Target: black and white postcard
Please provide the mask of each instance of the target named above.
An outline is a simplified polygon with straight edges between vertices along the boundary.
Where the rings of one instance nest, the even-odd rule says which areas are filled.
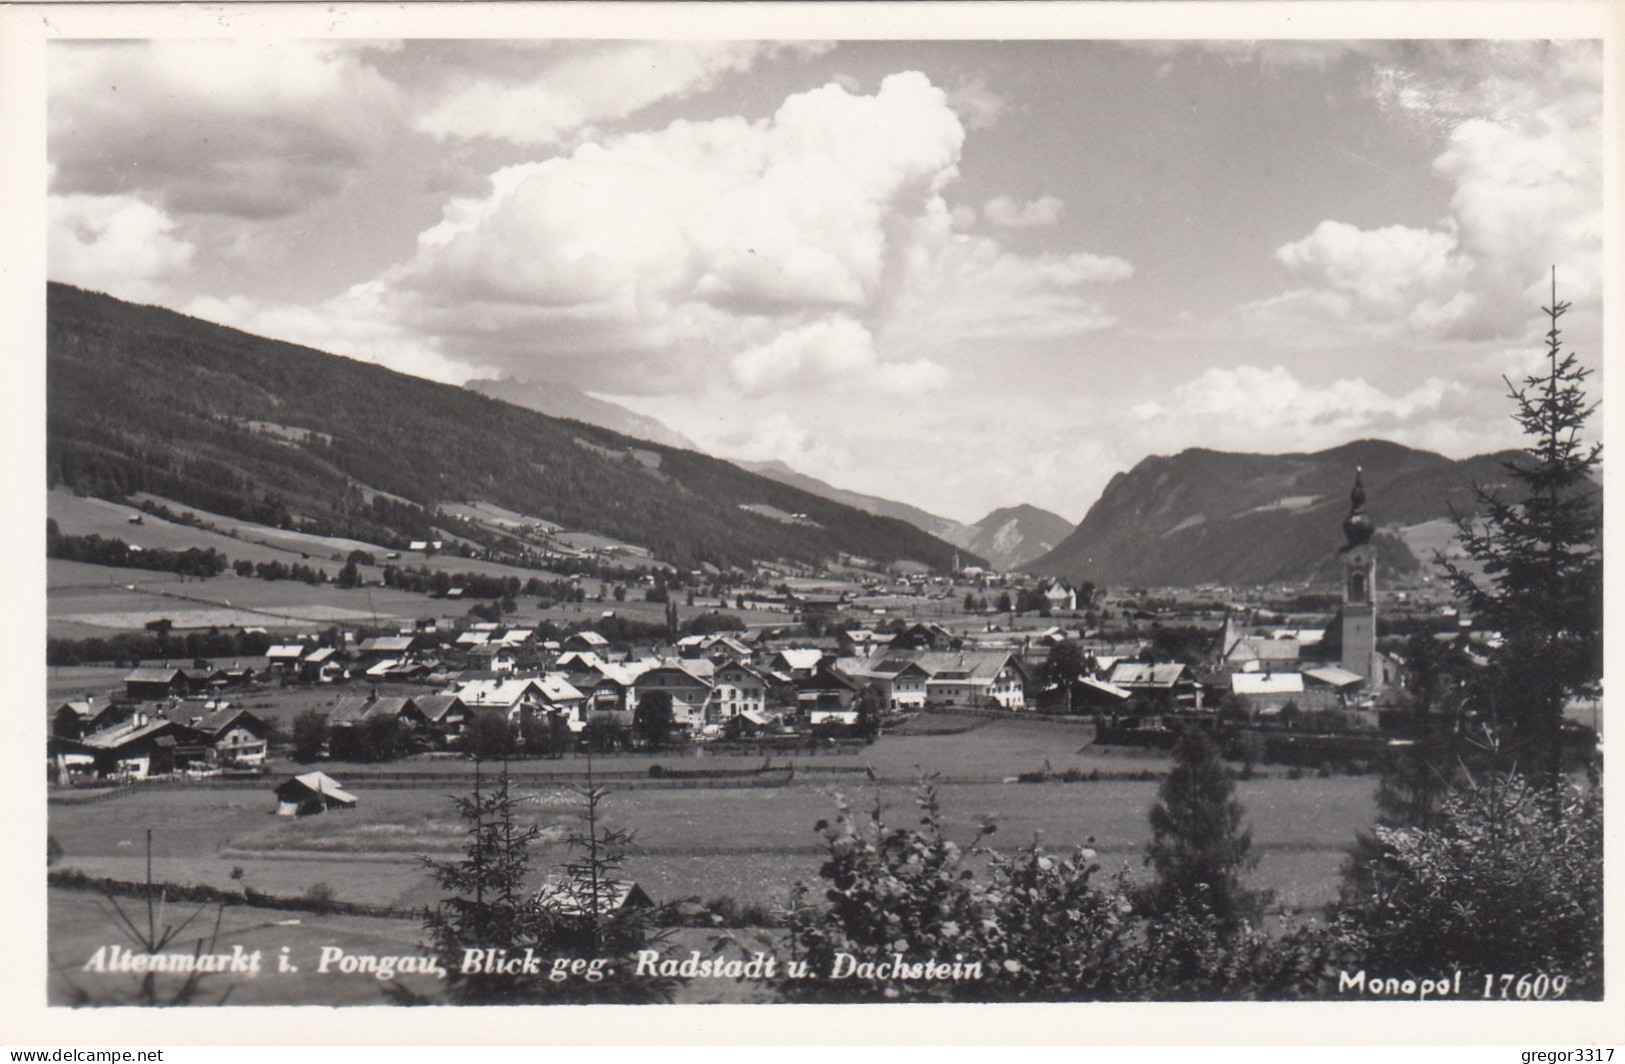
[[[1418,1039],[1595,1043],[1621,1033],[1603,976],[1605,306],[1616,6],[1576,5],[592,5],[13,7],[6,14],[12,339],[19,659],[11,884],[29,951],[6,970],[34,1029],[207,1023],[207,1040],[411,1039],[477,1005],[605,1040],[724,1012],[768,1039],[858,1038],[926,1005],[1037,1004],[1050,1039],[1381,1039],[1376,1014]],[[1136,1031],[1119,1005],[1229,1005],[1229,1035]],[[930,1011],[1002,1039],[1041,1037],[1021,1010]]]

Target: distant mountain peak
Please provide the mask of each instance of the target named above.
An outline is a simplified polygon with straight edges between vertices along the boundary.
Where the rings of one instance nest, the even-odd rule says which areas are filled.
[[[639,414],[619,404],[590,395],[574,385],[556,380],[505,377],[497,379],[476,379],[467,381],[464,386],[475,392],[555,417],[577,420],[635,438],[689,450],[699,450],[695,443],[655,418]]]

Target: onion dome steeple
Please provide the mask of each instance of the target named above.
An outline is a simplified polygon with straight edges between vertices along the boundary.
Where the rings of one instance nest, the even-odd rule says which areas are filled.
[[[1365,511],[1366,497],[1362,481],[1362,469],[1357,466],[1355,482],[1350,496],[1351,502],[1350,513],[1342,525],[1347,541],[1344,552],[1369,543],[1375,530],[1374,524]]]

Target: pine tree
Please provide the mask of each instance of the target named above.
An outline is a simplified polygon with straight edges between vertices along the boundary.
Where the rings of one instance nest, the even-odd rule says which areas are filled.
[[[1244,810],[1235,796],[1234,776],[1222,762],[1217,745],[1205,731],[1187,728],[1174,747],[1174,766],[1159,790],[1158,801],[1149,815],[1153,834],[1145,860],[1156,876],[1142,896],[1142,907],[1152,916],[1181,911],[1200,913],[1228,932],[1259,915],[1268,896],[1245,888],[1241,876],[1256,865],[1258,859],[1251,854],[1251,830],[1243,827]]]
[[[670,933],[657,925],[658,912],[648,906],[634,903],[625,871],[627,853],[634,841],[634,832],[605,823],[602,807],[611,792],[594,781],[590,756],[585,784],[571,788],[580,800],[580,822],[563,840],[569,855],[560,867],[562,879],[545,893],[540,915],[547,925],[547,938],[564,954],[609,962],[601,980],[572,980],[552,986],[550,1000],[564,1002],[600,1002],[640,1003],[668,1001],[680,980],[636,975],[636,954],[663,945]]]
[[[448,894],[424,921],[433,948],[448,973],[449,994],[461,1004],[514,1004],[536,999],[538,981],[461,971],[465,951],[472,949],[504,949],[514,956],[528,948],[545,951],[545,929],[539,911],[526,888],[529,864],[529,846],[540,835],[537,826],[520,827],[516,818],[520,799],[513,796],[505,763],[493,789],[485,790],[478,762],[471,794],[452,798],[468,835],[462,859],[451,861],[422,858],[436,884]]]
[[[1458,541],[1483,571],[1482,579],[1460,566],[1444,562],[1455,589],[1481,626],[1501,633],[1501,645],[1494,651],[1484,706],[1496,721],[1511,725],[1511,753],[1552,780],[1562,769],[1561,725],[1566,697],[1593,687],[1602,675],[1601,506],[1595,479],[1600,471],[1602,446],[1583,442],[1581,433],[1597,406],[1587,400],[1584,383],[1591,373],[1563,348],[1558,321],[1571,305],[1557,300],[1554,269],[1552,304],[1542,309],[1549,319],[1545,371],[1526,377],[1521,387],[1507,382],[1515,419],[1529,439],[1521,460],[1504,463],[1507,474],[1521,487],[1521,498],[1510,501],[1479,485],[1473,490],[1480,515],[1457,515]]]

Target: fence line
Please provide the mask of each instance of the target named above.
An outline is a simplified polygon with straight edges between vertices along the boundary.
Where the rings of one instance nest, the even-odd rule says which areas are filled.
[[[700,777],[640,776],[609,780],[595,774],[594,783],[608,784],[615,791],[668,790],[732,790],[819,786],[845,781],[906,788],[920,782],[921,776],[878,775],[862,766],[792,766],[746,777]],[[1147,769],[1128,771],[1094,772],[1066,777],[1059,773],[1048,776],[976,774],[931,774],[928,781],[936,785],[975,786],[1058,783],[1083,784],[1102,782],[1148,782],[1163,779],[1164,773]],[[203,778],[196,780],[150,780],[94,795],[52,794],[49,803],[74,806],[95,804],[127,796],[143,789],[231,789],[246,786],[250,781]],[[397,774],[390,778],[357,776],[349,786],[359,796],[364,796],[367,783],[377,784],[384,790],[446,789],[469,785],[472,776],[432,777],[416,774]],[[548,777],[515,777],[512,782],[520,786],[544,784],[559,786],[584,785],[587,779],[583,773]]]

